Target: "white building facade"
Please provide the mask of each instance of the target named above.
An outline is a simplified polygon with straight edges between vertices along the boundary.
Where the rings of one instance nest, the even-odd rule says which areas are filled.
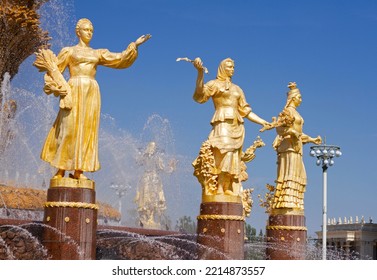
[[[327,226],[327,250],[328,254],[337,254],[337,257],[344,259],[358,259],[371,260],[369,259],[377,260],[377,224],[373,222],[370,217],[368,222],[361,218],[360,222],[357,216],[354,222],[352,218],[342,220],[339,218],[337,222],[334,218],[329,220]],[[316,232],[318,239],[318,243],[322,244],[322,231]]]

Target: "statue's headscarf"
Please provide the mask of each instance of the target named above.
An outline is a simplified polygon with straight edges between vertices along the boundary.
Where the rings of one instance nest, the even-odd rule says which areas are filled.
[[[289,82],[288,86],[286,86],[290,89],[287,93],[287,101],[285,107],[286,109],[290,103],[291,99],[299,95],[300,93],[299,88],[298,90],[296,82]]]
[[[234,65],[234,61],[230,58],[226,58],[220,62],[220,64],[218,68],[217,79],[221,81],[225,81],[226,83],[226,89],[230,89],[229,88],[231,84],[231,77],[228,76],[225,71],[226,63],[229,62],[233,63]]]

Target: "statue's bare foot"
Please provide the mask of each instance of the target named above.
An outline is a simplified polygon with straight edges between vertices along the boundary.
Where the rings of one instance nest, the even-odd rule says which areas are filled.
[[[81,174],[80,174],[78,179],[83,179],[87,180],[88,179],[85,175]]]
[[[83,176],[83,171],[78,171],[76,170],[72,176],[72,178],[77,179],[87,179],[87,178],[84,174]]]
[[[223,195],[224,193],[223,188],[221,187],[219,187],[216,193],[218,195]]]
[[[236,196],[236,195],[233,191],[229,190],[227,190],[226,189],[225,194],[228,195]]]
[[[66,170],[59,169],[56,174],[52,177],[54,179],[58,179],[64,177],[65,171]]]

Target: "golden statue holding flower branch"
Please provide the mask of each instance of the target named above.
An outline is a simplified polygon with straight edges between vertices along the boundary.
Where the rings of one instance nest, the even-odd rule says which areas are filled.
[[[204,84],[204,72],[206,71],[200,58],[193,60],[187,60],[193,63],[198,72],[195,91],[193,97],[196,102],[203,103],[212,98],[214,103],[215,111],[214,115],[211,121],[212,129],[207,140],[202,145],[199,155],[193,164],[195,170],[194,174],[198,179],[202,186],[203,190],[203,196],[212,196],[211,200],[221,201],[225,196],[241,197],[243,192],[241,182],[247,179],[246,167],[245,162],[251,161],[255,157],[254,153],[255,149],[264,146],[263,140],[259,139],[254,142],[254,146],[247,149],[245,153],[242,150],[244,142],[245,133],[244,124],[244,117],[255,123],[262,125],[264,129],[271,129],[272,125],[254,113],[249,105],[241,88],[232,82],[232,77],[234,73],[234,61],[229,58],[223,60],[219,66],[216,79],[210,81]]]

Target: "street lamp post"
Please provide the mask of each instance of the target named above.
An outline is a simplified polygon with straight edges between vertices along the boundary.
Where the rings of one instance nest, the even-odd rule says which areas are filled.
[[[114,189],[116,194],[118,197],[118,206],[119,212],[121,215],[122,211],[122,201],[121,203],[122,198],[131,187],[128,185],[124,185],[111,183],[110,188]],[[119,225],[121,222],[121,218],[119,221]]]
[[[338,146],[329,145],[323,144],[325,145],[319,145],[310,147],[311,151],[310,150],[310,155],[317,158],[316,162],[317,166],[322,166],[323,176],[323,219],[322,224],[323,222],[322,229],[322,259],[326,261],[326,257],[327,231],[327,171],[328,167],[334,165],[334,157],[340,157],[342,154]]]

